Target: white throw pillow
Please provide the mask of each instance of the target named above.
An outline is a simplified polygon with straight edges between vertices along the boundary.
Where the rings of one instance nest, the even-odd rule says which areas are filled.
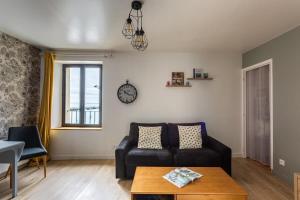
[[[139,133],[138,144],[138,148],[143,149],[162,149],[161,136],[162,127],[161,126],[153,127],[147,127],[139,126]]]
[[[179,138],[179,149],[193,149],[202,148],[201,128],[201,126],[199,125],[195,125],[197,126],[178,126]]]

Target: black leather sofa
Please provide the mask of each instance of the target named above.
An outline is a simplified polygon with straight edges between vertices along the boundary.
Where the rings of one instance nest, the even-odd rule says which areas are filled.
[[[179,124],[169,123],[157,123],[153,124],[147,123],[131,123],[129,136],[125,137],[118,146],[115,151],[116,167],[116,178],[125,179],[132,179],[134,175],[137,166],[179,166],[190,167],[194,166],[205,167],[222,167],[231,176],[231,149],[215,139],[207,135],[206,127],[204,122],[200,122],[198,123],[183,123]],[[137,149],[138,137],[138,126],[162,126],[162,133],[161,137],[163,149],[159,150],[149,149]],[[201,124],[202,145],[202,149],[179,149],[179,142],[178,125],[197,125]]]

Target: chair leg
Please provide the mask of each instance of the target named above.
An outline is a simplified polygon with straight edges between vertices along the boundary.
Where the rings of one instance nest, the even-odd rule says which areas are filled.
[[[39,158],[37,157],[35,158],[34,159],[38,168],[39,169],[40,169],[39,162]]]
[[[10,181],[10,188],[12,188],[12,173],[11,164],[9,167]]]
[[[47,172],[46,174],[47,160],[47,156],[43,156],[43,160],[44,172],[44,178],[46,178]]]

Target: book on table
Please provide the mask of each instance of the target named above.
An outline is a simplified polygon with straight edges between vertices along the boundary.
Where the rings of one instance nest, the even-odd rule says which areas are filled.
[[[176,186],[180,188],[181,188],[193,181],[202,177],[203,175],[193,171],[187,168],[176,168],[167,174],[162,177],[165,179]]]

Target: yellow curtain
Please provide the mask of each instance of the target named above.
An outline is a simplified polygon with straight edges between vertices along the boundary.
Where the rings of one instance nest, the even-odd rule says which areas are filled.
[[[51,124],[51,120],[52,100],[53,84],[54,66],[55,56],[54,54],[49,52],[45,52],[44,57],[44,73],[43,90],[41,104],[38,123],[38,127],[41,137],[42,143],[48,151],[49,147],[50,134]]]

